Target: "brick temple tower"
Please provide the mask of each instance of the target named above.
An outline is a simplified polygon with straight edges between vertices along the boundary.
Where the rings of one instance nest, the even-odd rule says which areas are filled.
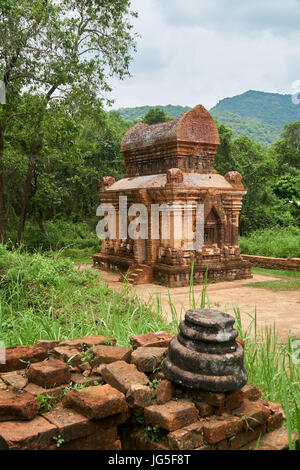
[[[126,176],[117,182],[111,177],[104,177],[99,195],[101,203],[112,204],[115,209],[117,224],[115,239],[104,239],[101,252],[93,256],[94,264],[103,268],[130,272],[129,280],[134,283],[153,282],[165,284],[169,286],[184,286],[189,284],[192,263],[194,267],[194,283],[202,283],[207,269],[209,279],[214,280],[236,279],[251,277],[251,264],[241,259],[238,243],[238,225],[239,215],[242,205],[242,198],[247,191],[243,186],[241,175],[235,171],[228,172],[224,177],[217,174],[213,167],[214,157],[220,141],[217,128],[210,114],[201,104],[174,120],[153,125],[139,123],[130,129],[124,136],[121,147],[127,170]],[[118,221],[120,216],[119,196],[127,197],[128,207],[133,204],[142,204],[147,208],[148,218],[148,237],[144,239],[135,239],[120,234]],[[203,243],[200,249],[191,249],[190,241],[186,235],[179,236],[174,233],[182,226],[183,206],[195,207],[202,204]],[[170,237],[164,239],[161,213],[156,223],[159,236],[154,239],[151,235],[154,229],[151,208],[155,205],[167,205],[173,205],[170,217]],[[127,216],[128,226],[135,217]],[[191,217],[195,219],[195,211]]]

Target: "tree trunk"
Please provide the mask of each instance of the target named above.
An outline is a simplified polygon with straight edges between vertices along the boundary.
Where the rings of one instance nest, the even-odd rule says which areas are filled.
[[[27,173],[22,201],[21,212],[19,222],[18,232],[16,245],[18,246],[22,239],[23,238],[26,220],[28,208],[28,204],[30,199],[32,189],[32,185],[34,174],[36,158],[38,151],[39,147],[39,143],[37,141],[33,141],[30,148],[30,153]]]
[[[41,208],[39,208],[38,211],[38,224],[43,234],[48,238],[48,234],[44,224],[43,216],[43,212]]]
[[[3,243],[6,235],[5,226],[5,219],[4,200],[4,188],[3,169],[2,162],[4,150],[4,134],[2,128],[0,131],[0,243]]]

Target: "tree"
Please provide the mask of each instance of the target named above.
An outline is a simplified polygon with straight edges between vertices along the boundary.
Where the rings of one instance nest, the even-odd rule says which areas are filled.
[[[143,119],[143,122],[149,125],[163,122],[167,121],[171,119],[167,115],[161,108],[157,107],[155,108],[151,108],[145,115]]]
[[[300,153],[300,120],[295,122],[287,125],[286,124],[282,133],[282,138],[285,140],[286,144],[297,152]],[[299,165],[299,161],[298,159],[298,163]]]
[[[93,103],[97,94],[103,99],[103,94],[111,90],[108,84],[108,77],[114,75],[122,79],[128,74],[130,55],[135,46],[131,30],[130,17],[136,15],[129,10],[130,0],[66,0],[62,1],[48,0],[38,0],[38,9],[25,0],[4,0],[7,7],[2,9],[4,20],[2,24],[3,33],[0,44],[1,55],[4,59],[0,64],[0,74],[7,75],[7,67],[6,52],[9,48],[5,38],[10,37],[11,22],[20,40],[15,46],[15,51],[11,51],[12,57],[18,56],[18,60],[14,62],[14,69],[19,81],[19,89],[12,90],[12,96],[18,96],[25,85],[38,97],[35,109],[30,106],[25,111],[31,118],[31,132],[26,144],[27,169],[23,190],[18,233],[18,242],[22,239],[34,178],[38,176],[36,169],[38,158],[42,153],[45,140],[45,130],[43,124],[52,100],[56,100],[62,104],[69,100],[70,95],[76,98],[77,93],[85,96],[86,103]],[[36,26],[35,31],[26,42],[22,35],[26,25],[28,14]],[[14,11],[18,11],[18,16],[14,18]],[[24,60],[27,64],[28,57],[28,67],[24,67]],[[20,111],[16,105],[14,111]]]
[[[7,101],[5,105],[0,105],[0,242],[4,240],[5,234],[5,227],[3,161],[5,148],[5,137],[10,128],[11,120],[15,117],[20,115],[19,107],[21,90],[24,86],[28,86],[33,78],[38,79],[39,61],[43,61],[44,57],[41,50],[37,54],[37,49],[34,44],[43,36],[51,14],[51,9],[46,0],[37,0],[33,3],[27,0],[2,0],[0,6],[0,78],[5,84]]]

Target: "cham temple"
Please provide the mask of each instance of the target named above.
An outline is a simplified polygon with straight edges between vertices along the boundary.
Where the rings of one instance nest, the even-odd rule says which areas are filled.
[[[238,242],[239,215],[242,205],[242,198],[247,192],[242,183],[241,175],[235,171],[230,171],[224,176],[217,174],[213,167],[214,159],[220,141],[218,131],[213,119],[209,113],[201,104],[173,120],[153,125],[138,123],[124,135],[121,148],[127,169],[126,176],[118,181],[109,176],[103,178],[99,196],[102,204],[111,204],[116,209],[116,238],[103,240],[101,253],[93,255],[93,263],[101,268],[128,273],[128,280],[134,284],[152,282],[162,284],[172,287],[189,285],[192,270],[194,283],[198,284],[203,282],[205,275],[212,281],[247,278],[251,276],[251,264],[241,258]],[[128,207],[133,204],[142,204],[148,209],[148,238],[133,239],[127,235],[120,235],[118,220],[120,215],[119,196],[127,196]],[[203,242],[200,249],[191,249],[191,240],[183,234],[179,238],[175,231],[184,224],[178,219],[183,217],[182,206],[196,207],[200,203],[204,209],[202,212]],[[165,204],[173,206],[170,216],[170,237],[164,238],[161,213],[157,223],[158,237],[153,240],[151,222],[151,206]],[[129,215],[126,220],[130,224],[135,217]]]

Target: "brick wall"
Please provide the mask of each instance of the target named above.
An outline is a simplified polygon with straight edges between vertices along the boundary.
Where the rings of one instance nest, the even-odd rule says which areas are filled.
[[[251,262],[253,266],[262,267],[260,268],[279,269],[295,271],[300,271],[300,258],[277,258],[260,256],[252,255],[242,255],[242,258],[246,261]]]

